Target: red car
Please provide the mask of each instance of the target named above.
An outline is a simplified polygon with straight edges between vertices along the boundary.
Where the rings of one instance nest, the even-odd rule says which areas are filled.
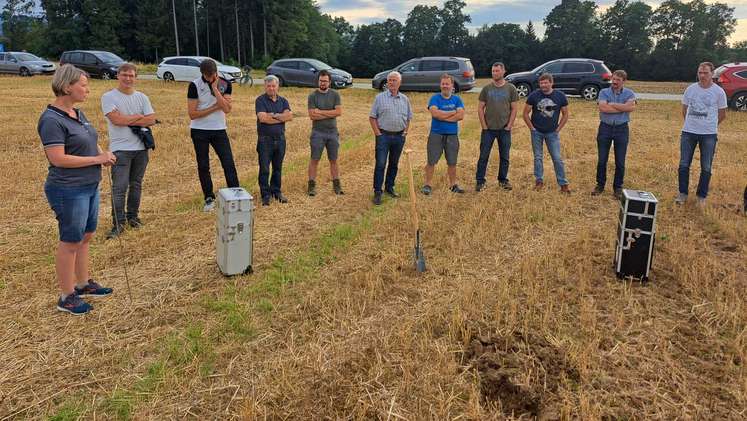
[[[731,63],[725,64],[717,68],[714,73],[714,82],[723,88],[725,91],[731,108],[740,111],[747,111],[747,63]]]

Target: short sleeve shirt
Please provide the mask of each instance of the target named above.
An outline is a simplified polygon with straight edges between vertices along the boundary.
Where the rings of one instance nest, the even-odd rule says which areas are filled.
[[[635,92],[627,88],[623,88],[618,94],[611,87],[600,90],[598,102],[605,102],[611,104],[615,103],[618,104],[624,104],[631,100],[636,100]],[[610,125],[615,126],[627,123],[630,121],[630,112],[610,113],[600,112],[600,120],[604,123]]]
[[[278,96],[274,102],[267,94],[262,94],[255,99],[255,112],[258,113],[263,112],[271,114],[275,113],[280,114],[287,110],[291,110],[289,103],[283,96]],[[279,136],[284,135],[285,123],[273,124],[262,123],[257,117],[257,131],[259,136]]]
[[[460,108],[464,110],[464,105],[460,97],[453,95],[446,99],[440,92],[431,97],[428,104],[428,109],[434,106],[439,110],[448,112],[455,111]],[[439,120],[434,117],[433,116],[431,124],[431,133],[447,135],[458,134],[458,123]]]
[[[76,109],[77,118],[71,117],[64,111],[49,105],[40,118],[38,124],[38,132],[44,149],[51,147],[64,147],[64,154],[87,157],[99,155],[97,142],[98,138],[97,132],[88,120],[82,110]],[[101,165],[94,165],[77,168],[65,168],[53,166],[50,161],[48,169],[47,183],[65,186],[82,186],[97,183],[101,180]]]
[[[531,120],[532,124],[536,130],[542,133],[550,133],[557,130],[562,107],[567,106],[568,102],[565,94],[558,90],[554,90],[549,94],[545,94],[540,90],[536,90],[527,97],[526,103],[532,107]]]
[[[217,100],[209,83],[202,76],[189,84],[187,96],[189,100],[198,100],[197,110],[204,110],[209,108],[215,104]],[[225,113],[221,110],[216,110],[208,115],[192,120],[189,128],[203,130],[225,130],[227,127]],[[229,81],[220,77],[218,87],[222,95],[232,95],[232,83]]]
[[[519,100],[518,93],[514,85],[510,83],[506,83],[500,87],[496,87],[492,82],[480,90],[479,101],[485,103],[485,117],[488,129],[495,130],[503,129],[509,122],[511,110],[511,104]]]
[[[374,102],[369,116],[377,120],[380,129],[393,132],[403,131],[407,126],[413,115],[410,102],[407,96],[400,92],[393,96],[388,90],[377,95]]]
[[[117,89],[114,89],[102,95],[101,101],[102,111],[105,116],[114,111],[116,111],[124,115],[134,115],[136,114],[149,115],[154,113],[151,103],[146,95],[137,91],[129,95],[122,92]],[[127,126],[116,126],[107,116],[106,120],[108,125],[109,141],[109,148],[112,152],[119,151],[131,151],[144,150],[145,146],[138,136]]]
[[[718,128],[718,111],[727,107],[727,101],[725,92],[720,86],[713,84],[707,89],[702,88],[698,83],[694,83],[686,89],[681,103],[688,106],[684,125],[682,130],[685,132],[704,135],[709,134],[717,134]]]
[[[338,92],[332,89],[328,89],[327,92],[321,92],[318,90],[314,90],[308,97],[308,109],[330,110],[334,110],[336,106],[341,106],[341,100]],[[312,129],[314,130],[326,132],[337,132],[336,118],[329,118],[321,120],[312,120]]]

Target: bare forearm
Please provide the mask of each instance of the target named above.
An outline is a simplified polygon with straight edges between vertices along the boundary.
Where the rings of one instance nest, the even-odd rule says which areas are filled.
[[[369,121],[375,136],[380,136],[381,134],[380,127],[379,129],[378,123],[376,119],[372,117],[369,117]]]
[[[204,117],[220,109],[219,108],[216,103],[215,105],[211,106],[206,109],[202,110],[190,110],[189,112],[189,116],[191,120],[193,120]]]
[[[152,126],[156,124],[156,115],[154,114],[149,114],[151,115],[146,115],[140,118],[131,124],[130,125],[140,126],[143,127],[147,127]]]

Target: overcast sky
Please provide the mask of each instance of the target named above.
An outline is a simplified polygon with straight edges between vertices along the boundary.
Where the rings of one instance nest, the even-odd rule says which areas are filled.
[[[504,22],[525,25],[530,19],[535,24],[538,34],[543,34],[542,21],[552,8],[559,4],[561,0],[466,0],[465,13],[470,15],[472,19],[470,29],[474,30],[486,24],[500,23]],[[361,24],[382,21],[388,18],[394,18],[404,23],[409,12],[417,4],[435,5],[440,7],[444,4],[444,0],[317,0],[323,12],[336,16],[343,16],[350,22],[354,24]],[[725,1],[730,7],[735,7],[735,16],[738,20],[737,28],[729,41],[747,40],[747,0]],[[614,0],[596,0],[602,10],[614,4]],[[662,1],[644,1],[654,8]],[[707,4],[714,1],[706,0]]]

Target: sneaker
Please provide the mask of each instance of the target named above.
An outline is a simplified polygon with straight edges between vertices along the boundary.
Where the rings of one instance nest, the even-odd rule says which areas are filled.
[[[215,206],[215,202],[214,198],[210,197],[205,199],[205,201],[203,209],[204,212],[210,212],[214,210]]]
[[[395,188],[390,188],[385,190],[387,194],[393,198],[398,198],[401,196],[393,189]]]
[[[77,293],[74,292],[66,297],[63,301],[62,298],[59,299],[56,307],[58,311],[67,312],[74,315],[81,315],[86,313],[93,309],[93,307],[80,298]]]
[[[507,181],[499,182],[500,187],[504,189],[505,190],[510,191],[512,190],[512,186],[509,180],[505,180]]]
[[[617,200],[621,200],[623,196],[623,189],[621,188],[616,188],[613,190],[613,194],[614,196]]]
[[[119,224],[114,226],[113,226],[109,232],[107,232],[106,236],[106,240],[113,239],[124,233],[125,229],[123,224]]]
[[[139,218],[135,217],[136,218],[131,218],[127,220],[128,224],[131,228],[137,229],[143,227],[144,224],[142,222]]]
[[[339,179],[333,179],[333,190],[336,195],[343,195],[345,194],[341,187],[341,183]]]
[[[432,190],[431,186],[427,185],[424,185],[421,189],[421,193],[425,195],[431,195],[432,191]]]
[[[308,196],[312,196],[312,197],[316,195],[316,185],[315,180],[308,180],[308,184],[307,191]]]
[[[700,208],[704,208],[706,205],[706,198],[698,196],[697,197],[697,203]]]
[[[281,193],[283,192],[279,192],[273,195],[276,200],[281,203],[288,203],[288,199]]]
[[[267,196],[262,198],[262,206],[269,206],[270,204],[271,199],[270,196]]]
[[[687,196],[689,196],[685,193],[679,193],[677,197],[675,199],[675,203],[679,205],[683,205],[687,200]]]
[[[599,185],[596,185],[594,189],[591,193],[592,196],[596,196],[601,195],[604,191],[604,187]],[[615,190],[617,190],[616,188]]]
[[[455,184],[451,186],[450,190],[455,193],[462,194],[466,192],[456,184]]]
[[[560,191],[560,192],[564,194],[569,195],[571,194],[571,190],[570,189],[568,184],[561,186]]]
[[[534,189],[535,191],[539,191],[543,189],[544,188],[544,184],[542,180],[536,180]]]
[[[485,187],[485,183],[477,183],[475,189],[476,192],[478,192],[482,191]]]
[[[374,195],[373,200],[373,204],[376,205],[381,205],[382,203],[382,192],[375,192]]]
[[[80,288],[76,286],[75,289],[76,294],[80,297],[99,297],[106,296],[110,295],[114,289],[101,286],[92,279],[89,279],[87,284],[84,287]]]

